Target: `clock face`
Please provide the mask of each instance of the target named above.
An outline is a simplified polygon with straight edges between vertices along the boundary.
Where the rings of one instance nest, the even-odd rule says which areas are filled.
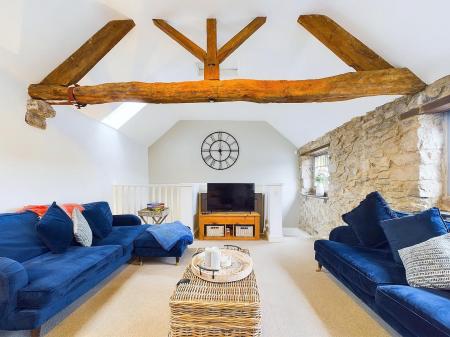
[[[234,165],[238,158],[239,154],[239,147],[238,143],[234,137],[230,134],[222,131],[218,131],[210,134],[204,140],[201,147],[201,154],[204,161],[208,166],[214,169],[219,170],[224,170]]]

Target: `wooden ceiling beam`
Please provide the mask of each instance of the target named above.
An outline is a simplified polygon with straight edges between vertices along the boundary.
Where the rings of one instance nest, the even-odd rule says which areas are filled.
[[[180,32],[174,28],[164,20],[160,19],[153,19],[153,23],[161,30],[183,47],[202,62],[205,62],[206,56],[206,51],[200,47],[195,43]]]
[[[77,83],[135,26],[134,20],[115,20],[109,22],[88,40],[76,51],[40,82],[43,84],[57,84],[67,86]]]
[[[245,101],[259,103],[296,103],[341,101],[368,96],[413,94],[423,89],[425,84],[406,68],[400,69],[394,68],[382,70],[354,72],[321,79],[305,80],[252,80],[242,79],[218,81],[198,81],[167,83],[144,83],[140,82],[110,83],[92,86],[81,86],[73,89],[74,96],[80,104],[98,104],[127,101],[153,103],[177,103]],[[34,84],[29,87],[28,93],[33,98],[47,101],[50,105],[67,102],[67,88],[63,86],[53,85]]]
[[[266,21],[266,17],[257,17],[252,20],[249,24],[240,31],[219,49],[218,54],[218,58],[220,64],[241,45],[262,26]]]
[[[400,119],[404,119],[418,115],[433,114],[439,113],[450,112],[450,96],[445,96],[436,100],[426,103],[419,107],[410,110],[400,115]]]
[[[216,19],[210,17],[207,21],[207,51],[206,58],[204,64],[204,80],[219,80],[220,76],[219,66],[219,62],[217,56],[217,26]]]
[[[366,71],[392,68],[394,67],[355,37],[344,29],[330,18],[324,15],[301,15],[298,19],[298,23],[307,30],[343,61],[349,66],[353,68],[357,71]]]

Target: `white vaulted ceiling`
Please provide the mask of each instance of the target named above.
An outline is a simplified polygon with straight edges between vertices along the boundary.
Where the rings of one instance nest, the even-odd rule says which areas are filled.
[[[447,20],[450,4],[449,0],[380,0],[376,1],[348,0],[333,1],[325,0],[137,0],[78,0],[74,2],[55,0],[0,0],[0,69],[11,74],[26,85],[38,82],[107,22],[114,19],[132,18],[137,26],[108,54],[89,73],[80,83],[85,84],[139,80],[149,82],[199,80],[195,58],[153,25],[152,18],[163,18],[205,49],[206,42],[205,23],[207,17],[217,17],[219,47],[256,16],[267,16],[267,22],[224,62],[223,67],[238,67],[238,77],[243,78],[270,79],[302,79],[326,77],[352,70],[297,23],[299,14],[324,14],[329,16],[392,64],[399,67],[407,67],[428,83],[450,73],[450,45],[448,41],[450,30]],[[300,146],[325,132],[394,98],[393,96],[365,98],[337,103],[290,104],[215,103],[195,104],[147,105],[119,130],[141,144],[150,145],[175,124],[179,120],[266,120],[294,144]],[[100,120],[117,108],[118,104],[89,106],[81,111]],[[56,118],[64,118],[62,111]]]

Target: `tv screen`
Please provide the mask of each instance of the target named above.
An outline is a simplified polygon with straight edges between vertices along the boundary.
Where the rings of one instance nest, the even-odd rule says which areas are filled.
[[[255,189],[254,184],[242,183],[207,183],[207,210],[213,212],[223,211],[240,212],[250,212],[255,210]]]

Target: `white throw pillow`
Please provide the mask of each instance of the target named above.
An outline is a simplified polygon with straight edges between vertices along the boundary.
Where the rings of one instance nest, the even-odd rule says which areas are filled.
[[[79,209],[75,208],[72,213],[73,226],[74,236],[76,241],[83,246],[88,247],[92,246],[92,242],[93,236],[92,231],[87,221]]]
[[[398,251],[406,271],[407,280],[409,285],[415,287],[420,287],[444,289],[450,289],[450,233],[435,237],[413,246],[401,249]]]

